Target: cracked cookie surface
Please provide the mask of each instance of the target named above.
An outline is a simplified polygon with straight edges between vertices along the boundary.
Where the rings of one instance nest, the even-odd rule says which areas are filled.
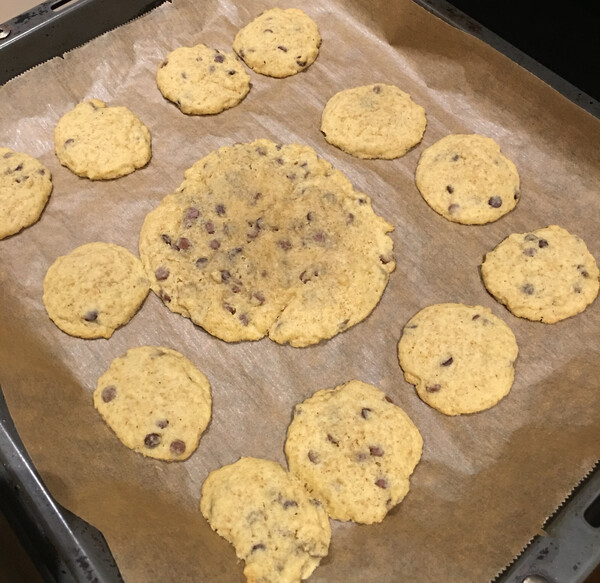
[[[95,180],[106,180],[122,177],[146,165],[151,157],[151,139],[149,130],[131,110],[121,106],[108,106],[100,100],[93,99],[80,103],[62,117],[57,124],[54,131],[55,152],[61,164],[80,176]]]
[[[416,184],[422,196],[432,209],[445,218],[453,222],[474,225],[483,224],[495,221],[516,207],[520,194],[520,182],[518,172],[514,163],[501,153],[499,145],[491,138],[475,134],[452,134],[441,139],[423,151],[418,163],[415,175]]]
[[[510,392],[514,378],[514,363],[518,354],[518,346],[514,335],[506,323],[485,307],[446,303],[428,306],[416,314],[405,326],[398,347],[399,361],[407,381],[415,386],[419,396],[424,402],[447,415],[474,413],[492,407]]]
[[[197,448],[200,438],[211,418],[211,395],[209,382],[204,374],[188,359],[177,351],[164,347],[142,346],[128,350],[125,355],[114,360],[107,371],[99,379],[93,397],[95,407],[105,421],[124,445],[145,456],[166,461],[186,460]]]
[[[516,316],[535,321],[554,323],[582,312],[597,297],[599,289],[599,271],[596,261],[581,238],[556,225],[552,225],[529,233],[512,234],[486,255],[481,267],[482,277],[487,290]]]
[[[41,215],[52,191],[52,180],[50,171],[36,159],[27,154],[15,151],[9,148],[0,148],[0,239],[10,236],[35,223]]]
[[[302,480],[313,496],[321,501],[331,518],[368,524],[381,522],[389,511],[405,497],[409,489],[409,478],[420,459],[423,443],[420,433],[406,413],[377,388],[361,381],[354,380],[333,389],[321,390],[295,407],[293,419],[288,429],[285,450],[290,470]]]
[[[318,55],[321,38],[316,23],[301,10],[292,8],[284,10],[279,8],[274,8],[265,11],[244,27],[238,32],[234,40],[233,49],[251,69],[258,73],[272,77],[281,78],[294,75],[307,68],[314,62]]]
[[[354,190],[347,179],[308,147],[295,144],[282,146],[266,140],[258,140],[253,143],[224,147],[208,155],[187,171],[185,180],[177,192],[166,197],[145,219],[140,238],[140,255],[153,289],[170,309],[187,317],[213,335],[226,341],[257,340],[267,335],[276,342],[305,346],[330,338],[366,318],[379,301],[395,266],[392,241],[388,234],[393,227],[374,213],[368,196]]]
[[[180,47],[169,53],[157,71],[157,86],[165,98],[175,103],[183,113],[195,115],[215,114],[235,106],[246,96],[250,89],[250,77],[235,55],[210,48],[202,43],[193,47]]]
[[[80,246],[69,253],[56,259],[45,275],[43,286],[43,303],[50,318],[59,328],[70,335],[85,338],[109,338],[117,328],[127,323],[139,309],[149,292],[149,284],[139,259],[126,249],[117,245],[101,242],[95,242]]]
[[[374,84],[344,90],[334,95],[327,103],[322,114],[321,129],[327,141],[350,154],[363,159],[371,159],[375,158],[390,159],[401,157],[421,141],[426,128],[427,122],[424,108],[414,102],[409,95],[393,85],[381,84]]]
[[[275,462],[263,459],[244,457],[234,463],[223,467],[210,473],[202,486],[201,511],[213,530],[233,545],[239,558],[245,561],[244,573],[249,583],[298,583],[309,576],[328,553],[331,531],[328,517],[320,504],[311,498],[299,480]]]

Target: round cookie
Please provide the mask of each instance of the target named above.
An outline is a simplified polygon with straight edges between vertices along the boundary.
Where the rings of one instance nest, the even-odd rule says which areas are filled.
[[[149,284],[139,259],[126,249],[117,245],[101,242],[94,242],[78,247],[66,255],[57,258],[47,271],[43,285],[43,302],[50,318],[62,330],[71,335],[83,338],[109,338],[117,328],[127,323],[138,310],[149,292]]]
[[[265,11],[238,32],[234,40],[233,49],[251,69],[258,73],[277,78],[281,78],[293,75],[309,67],[315,60],[318,54],[321,38],[316,23],[302,11],[298,9],[286,9],[274,8]]]
[[[9,148],[0,148],[0,239],[10,236],[35,223],[39,218],[47,202],[52,190],[51,172],[37,160],[27,154],[14,151]]]
[[[344,90],[334,95],[327,103],[322,113],[321,130],[328,142],[350,154],[363,159],[381,158],[390,159],[402,156],[421,141],[427,124],[424,108],[414,102],[409,95],[393,85],[374,84]]]
[[[483,224],[495,221],[513,209],[519,200],[519,176],[515,165],[500,152],[500,147],[493,139],[475,134],[468,135],[454,134],[444,137],[423,151],[418,163],[415,176],[418,189],[431,208],[448,220],[464,224]]]
[[[55,152],[60,162],[76,174],[94,180],[112,179],[122,177],[147,164],[151,157],[151,141],[149,129],[128,109],[122,106],[108,107],[101,100],[93,99],[79,104],[60,119],[54,131]]]
[[[124,445],[148,457],[168,461],[186,460],[197,448],[200,438],[211,418],[211,394],[208,379],[186,357],[172,349],[152,346],[143,346],[128,350],[125,355],[114,360],[107,371],[100,377],[93,395],[94,405],[104,420]]]
[[[512,234],[486,255],[481,266],[482,277],[487,290],[516,316],[535,321],[554,323],[579,313],[594,301],[599,291],[599,271],[595,260],[582,239],[555,225],[524,234]]]
[[[420,459],[423,443],[419,431],[404,411],[393,404],[383,392],[371,385],[354,380],[333,389],[322,390],[295,407],[293,419],[288,429],[285,450],[290,470],[301,479],[312,494],[323,503],[328,514],[335,519],[369,524],[381,522],[389,510],[405,497],[409,489],[409,478]]]
[[[203,44],[192,47],[180,47],[169,53],[157,71],[157,86],[165,98],[175,103],[183,113],[196,115],[215,114],[238,104],[250,90],[250,77],[238,59],[233,55],[210,48]]]
[[[203,484],[200,508],[212,529],[235,547],[237,557],[245,561],[244,573],[249,583],[274,582],[298,583],[302,580],[308,578],[328,552],[331,534],[329,520],[321,505],[316,501],[311,499],[299,480],[274,461],[244,457],[236,462],[211,472]]]
[[[405,326],[398,348],[399,361],[407,381],[415,386],[419,397],[429,405],[447,415],[457,415],[478,412],[492,407],[509,393],[514,379],[514,363],[518,354],[518,348],[514,334],[506,324],[485,307],[446,303],[429,306],[416,314]]]
[[[363,320],[376,306],[395,266],[392,240],[387,234],[393,227],[374,213],[368,196],[355,191],[347,179],[308,147],[295,144],[282,146],[265,139],[221,148],[201,160],[186,172],[186,179],[177,192],[168,196],[145,219],[140,238],[140,255],[153,289],[171,310],[188,317],[211,334],[228,342],[259,339],[267,335],[278,343],[305,346],[327,339]]]

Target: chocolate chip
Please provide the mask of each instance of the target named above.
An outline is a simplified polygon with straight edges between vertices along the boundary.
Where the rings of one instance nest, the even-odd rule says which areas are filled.
[[[187,79],[187,74],[185,71],[181,73],[181,77],[184,79]]]
[[[580,273],[584,278],[588,278],[589,276],[589,274],[584,265],[577,265],[577,268]]]
[[[249,322],[249,320],[248,315],[244,313],[239,315],[238,318],[242,325],[247,326],[248,326]]]
[[[539,238],[536,235],[532,233],[529,233],[524,236],[524,240],[529,242],[531,241],[535,241]]]
[[[456,203],[453,203],[448,206],[448,212],[452,214],[456,212],[460,207],[460,205]]]
[[[218,240],[214,239],[209,242],[210,249],[216,250],[219,249],[221,244],[220,243]]]
[[[290,241],[286,240],[280,240],[277,242],[280,248],[286,251],[291,249],[292,247],[292,245]]]
[[[225,59],[224,55],[220,54],[216,54],[214,58],[214,61],[218,63],[223,63]]]
[[[520,195],[518,191],[515,191],[514,196],[514,200],[518,200]]]
[[[538,247],[540,248],[544,248],[548,246],[549,245],[548,241],[544,239],[540,239],[538,243]]]
[[[157,421],[156,420],[156,424],[159,428],[164,429],[169,425],[169,421],[166,419],[161,419]]]
[[[177,439],[173,441],[172,441],[170,445],[170,451],[175,455],[181,455],[185,452],[186,448],[185,442],[181,440]]]
[[[307,61],[305,60],[296,60],[297,65],[301,67],[305,67],[307,63]]]
[[[372,90],[374,93],[379,94],[381,91],[381,86],[377,85],[375,85]]]
[[[447,185],[446,188],[447,192],[451,194],[454,192],[454,187],[451,185]]]
[[[280,157],[276,158],[275,157],[275,162],[277,162],[277,164],[282,165],[284,164],[284,160]]]
[[[366,204],[367,202],[367,200],[366,199],[361,197],[362,198],[357,199],[359,204],[362,205]]]
[[[316,464],[319,463],[320,460],[318,454],[312,450],[309,450],[308,453],[308,457],[311,462]]]
[[[182,237],[180,238],[179,238],[175,244],[175,248],[178,250],[186,250],[190,248],[191,247],[191,243],[188,238]]]
[[[282,51],[285,52],[287,52],[288,49],[284,46],[283,45],[279,45],[277,48]]]
[[[266,546],[262,543],[256,543],[258,544],[254,544],[251,549],[251,553],[253,553],[259,550],[265,550],[266,548]]]
[[[256,299],[258,301],[259,305],[263,305],[265,303],[266,299],[264,295],[260,292],[254,292],[252,295],[252,297]]]
[[[442,388],[440,384],[434,384],[426,387],[426,391],[432,393],[438,392]]]
[[[273,33],[273,30],[269,28],[266,29],[265,28],[263,32],[266,33]]]
[[[171,238],[168,234],[162,234],[161,237],[164,243],[168,245],[171,245],[172,241]]]
[[[204,224],[205,230],[206,230],[208,234],[214,234],[215,230],[214,224],[210,221],[208,221]]]
[[[368,408],[362,408],[361,411],[361,416],[365,419],[367,419],[369,415],[372,411],[372,409]]]
[[[346,319],[344,320],[338,324],[338,328],[340,331],[345,329],[347,327],[350,320],[348,319]]]
[[[283,503],[283,508],[287,510],[288,508],[293,507],[298,507],[298,503],[294,500],[285,500]]]
[[[500,208],[502,205],[502,201],[501,197],[497,196],[493,196],[489,198],[488,203],[492,208]]]
[[[327,434],[327,440],[331,443],[336,446],[339,446],[339,441],[332,436],[331,434]]]
[[[371,457],[372,456],[377,457],[381,457],[385,454],[382,448],[378,446],[370,446],[369,449]]]
[[[158,295],[164,302],[168,303],[171,301],[171,297],[163,290],[160,290]]]
[[[163,266],[159,266],[156,270],[155,272],[155,276],[158,281],[166,280],[168,277],[170,273],[168,269],[167,268]]]
[[[195,263],[196,267],[201,268],[205,266],[208,260],[207,258],[203,257],[199,257],[196,261]]]
[[[236,313],[236,308],[230,305],[231,304],[224,303],[223,306],[224,309],[228,311],[232,315]]]
[[[346,224],[348,225],[352,223],[353,222],[355,218],[354,214],[350,213],[348,213],[346,219]]]
[[[384,489],[388,488],[388,482],[387,480],[383,478],[380,478],[375,481],[375,485],[379,487],[380,488]]]
[[[114,385],[110,385],[110,386],[105,387],[102,391],[101,395],[102,399],[105,403],[107,403],[115,399],[117,395],[117,390],[115,386]]]
[[[393,255],[390,254],[390,255],[383,256],[385,255],[380,255],[379,258],[382,264],[385,264],[383,265],[390,263],[393,259]]]
[[[449,357],[449,358],[441,363],[441,366],[450,366],[453,362],[453,357]]]
[[[236,74],[236,71],[234,70],[228,70],[227,73],[231,76]]]
[[[393,403],[393,400],[387,395],[386,394],[384,398],[387,402],[392,403]]]
[[[580,285],[576,284],[573,287],[575,293],[582,293],[582,289]]]
[[[152,449],[158,446],[161,442],[161,438],[159,434],[155,433],[151,433],[146,435],[144,439],[144,443],[147,448]]]
[[[527,295],[532,295],[534,292],[535,291],[533,285],[528,283],[526,284],[524,284],[521,288],[522,292]]]
[[[46,173],[44,169],[39,169],[38,168],[37,173],[40,175],[44,176]]]
[[[524,249],[523,254],[529,257],[533,257],[537,253],[537,249],[532,247]]]
[[[460,159],[460,155],[458,154],[454,154],[452,158],[452,161],[456,162],[457,161]]]
[[[193,207],[189,207],[191,208],[188,208],[185,214],[185,218],[188,219],[196,219],[200,216],[200,212],[197,208]]]
[[[478,320],[476,319],[480,318],[480,314],[475,314],[472,318],[472,320]]]
[[[73,144],[75,141],[74,139],[70,138],[64,142],[65,147],[66,146]]]
[[[220,216],[221,216],[225,215],[226,211],[226,209],[224,205],[222,204],[217,204],[215,208],[216,213]]]
[[[98,311],[96,310],[91,310],[86,313],[83,317],[84,320],[88,322],[93,322],[97,321],[98,315]]]
[[[168,60],[164,60],[160,65],[160,68],[164,68],[168,63]]]
[[[315,267],[313,270],[309,269],[304,271],[300,274],[299,279],[304,283],[306,283],[312,279],[312,277],[317,277],[319,274],[318,270]]]
[[[242,290],[241,289],[238,285],[233,285],[231,289],[232,292],[234,293],[238,293]]]
[[[322,243],[326,241],[326,236],[324,232],[322,231],[317,231],[313,236],[314,241],[319,242],[317,243]]]

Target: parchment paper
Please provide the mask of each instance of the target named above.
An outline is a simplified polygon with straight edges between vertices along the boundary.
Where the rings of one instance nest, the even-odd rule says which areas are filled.
[[[209,529],[198,509],[201,486],[208,472],[243,456],[267,457],[284,464],[283,445],[293,406],[315,391],[357,378],[382,388],[411,416],[424,437],[424,455],[413,476],[409,496],[378,526],[334,522],[331,552],[310,579],[315,582],[355,581],[478,582],[490,580],[537,534],[548,516],[595,463],[600,453],[600,303],[554,326],[517,319],[485,292],[478,270],[483,255],[511,233],[557,224],[581,236],[599,259],[598,200],[600,137],[599,122],[490,47],[442,22],[408,0],[279,1],[281,7],[302,7],[318,24],[324,41],[317,61],[304,73],[280,81],[252,73],[252,89],[241,105],[213,117],[187,117],[163,98],[154,83],[156,68],[170,49],[201,42],[228,51],[237,30],[273,3],[257,0],[176,1],[0,87],[1,144],[40,158],[53,172],[54,192],[39,223],[0,243],[0,380],[19,433],[49,489],[59,502],[103,531],[127,583],[158,581],[245,581],[231,546]],[[81,244],[97,240],[117,243],[135,252],[143,217],[182,182],[184,170],[217,147],[261,137],[310,145],[373,199],[375,211],[393,223],[397,267],[379,305],[367,320],[322,345],[299,350],[268,341],[228,344],[212,337],[150,296],[138,314],[109,340],[86,341],[65,335],[49,321],[41,301],[43,276],[54,259]],[[488,306],[514,329],[520,349],[513,389],[494,409],[451,419],[426,406],[404,380],[395,355],[402,327],[415,312],[429,304],[448,301]],[[185,353],[210,379],[214,398],[213,419],[195,454],[185,463],[163,463],[137,455],[121,444],[93,409],[91,394],[101,373],[128,348],[144,344],[165,345]],[[463,226],[448,222],[429,209],[414,185],[414,168],[423,149],[448,133],[477,132],[494,138],[517,166],[522,180],[522,198],[515,211],[489,226]],[[374,82],[395,83],[427,109],[428,125],[422,144],[396,161],[360,161],[327,144],[318,130],[325,102],[340,89]],[[93,97],[131,108],[150,127],[154,156],[148,167],[116,181],[90,183],[60,166],[53,152],[53,127],[79,101]]]

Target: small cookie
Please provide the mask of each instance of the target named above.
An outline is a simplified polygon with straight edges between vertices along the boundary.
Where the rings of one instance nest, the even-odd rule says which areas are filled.
[[[405,497],[409,489],[409,478],[420,459],[423,443],[419,431],[404,411],[393,404],[383,392],[371,385],[355,380],[333,389],[322,390],[295,407],[293,419],[288,429],[285,450],[290,470],[304,482],[312,495],[321,501],[332,518],[346,521],[350,520],[366,524],[381,522],[389,510]]]
[[[429,405],[447,415],[457,415],[478,412],[494,406],[510,391],[514,378],[514,365],[518,352],[515,336],[506,324],[485,307],[446,303],[429,306],[416,314],[405,326],[398,348],[399,361],[407,381],[415,386],[419,397]]]
[[[140,237],[140,255],[153,289],[171,310],[187,317],[213,335],[228,342],[259,339],[267,335],[275,342],[306,346],[334,336],[366,318],[380,300],[395,265],[392,240],[387,234],[393,227],[373,212],[368,196],[354,190],[350,182],[310,148],[296,144],[278,145],[265,139],[221,148],[202,159],[186,172],[186,179],[177,192],[168,196],[145,218]]]
[[[599,291],[599,270],[594,258],[589,252],[583,240],[558,226],[552,225],[546,228],[523,234],[512,234],[486,255],[481,267],[482,278],[487,290],[516,316],[535,321],[554,323],[579,313],[595,300]]]
[[[174,350],[165,347],[143,346],[128,350],[125,355],[114,360],[107,371],[99,379],[93,397],[95,408],[124,445],[148,457],[168,461],[186,460],[197,448],[200,438],[211,418],[211,394],[208,379],[187,358]]]
[[[393,85],[373,84],[344,90],[334,95],[327,103],[322,113],[321,128],[327,142],[354,156],[364,159],[382,158],[391,159],[402,156],[421,141],[426,128],[427,122],[424,108],[414,102],[409,95]]]
[[[286,9],[274,8],[265,11],[238,32],[234,40],[233,49],[251,69],[258,73],[277,78],[281,78],[293,75],[309,67],[315,60],[318,54],[321,38],[316,23],[302,11],[298,9]]]
[[[232,54],[212,49],[203,44],[192,47],[180,47],[169,53],[157,71],[157,85],[163,96],[176,104],[183,113],[195,115],[216,114],[237,105],[250,90],[250,77],[238,59]]]
[[[117,245],[101,242],[94,242],[78,247],[66,255],[57,258],[47,271],[43,286],[43,302],[49,316],[58,327],[68,334],[82,338],[109,338],[117,328],[127,323],[141,306],[149,291],[149,283],[145,276],[140,260],[126,249]]]
[[[445,137],[423,151],[417,166],[415,177],[417,186],[423,197],[432,209],[450,221],[465,224],[483,224],[495,221],[513,209],[519,200],[519,176],[514,163],[502,154],[499,146],[493,139],[475,134],[469,135],[453,134]]]
[[[122,177],[147,164],[151,156],[151,141],[149,129],[128,109],[122,106],[108,107],[101,100],[93,99],[79,104],[60,119],[54,131],[55,151],[60,162],[76,174],[94,180],[112,179]]]
[[[52,190],[51,172],[37,160],[27,154],[14,151],[9,148],[0,148],[0,239],[10,236],[35,223],[39,218],[47,202]]]
[[[249,583],[264,583],[275,582],[298,583],[302,580],[308,578],[328,551],[331,533],[328,517],[320,504],[311,499],[299,480],[275,462],[263,459],[245,457],[232,464],[211,472],[203,484],[200,508],[212,529],[234,546],[238,557],[245,561],[244,573]]]

